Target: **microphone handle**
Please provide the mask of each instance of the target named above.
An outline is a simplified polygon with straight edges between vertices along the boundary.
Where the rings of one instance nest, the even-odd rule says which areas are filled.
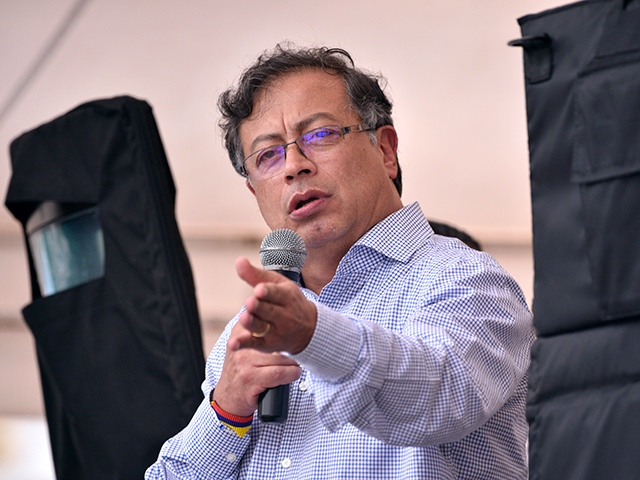
[[[267,389],[259,395],[258,416],[261,421],[267,423],[284,423],[288,417],[289,399],[290,384],[279,385],[279,386]],[[275,270],[298,284],[300,278],[300,272],[284,270]]]
[[[300,276],[301,276],[299,272],[288,270],[274,270],[292,280],[293,282],[298,283],[300,282]]]
[[[288,416],[289,398],[290,384],[286,384],[267,389],[259,395],[258,416],[262,422],[271,423],[284,423]]]

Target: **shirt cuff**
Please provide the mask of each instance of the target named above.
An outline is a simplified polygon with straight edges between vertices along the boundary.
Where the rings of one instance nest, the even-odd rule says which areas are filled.
[[[238,464],[249,445],[250,435],[246,435],[242,438],[224,424],[220,422],[214,410],[211,406],[208,398],[205,398],[199,407],[190,423],[180,435],[185,455],[194,470],[200,472],[208,472],[215,471],[223,478],[229,477]]]
[[[317,318],[315,331],[309,343],[305,349],[296,355],[288,355],[302,365],[315,376],[325,381],[332,382],[338,382],[354,372],[356,368],[362,339],[361,329],[354,320],[339,314],[322,304],[315,302],[317,310]]]

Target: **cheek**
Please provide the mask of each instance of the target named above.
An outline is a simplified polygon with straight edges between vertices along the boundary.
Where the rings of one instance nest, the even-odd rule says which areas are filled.
[[[271,226],[271,224],[277,216],[280,209],[280,199],[278,198],[271,192],[260,189],[256,189],[255,197],[260,211],[267,224]]]

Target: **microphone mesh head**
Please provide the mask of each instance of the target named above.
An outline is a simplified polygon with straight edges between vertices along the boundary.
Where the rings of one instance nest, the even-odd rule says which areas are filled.
[[[302,238],[295,232],[289,229],[278,229],[271,232],[265,236],[262,242],[260,250],[260,258],[262,265],[265,270],[285,270],[297,272],[299,273],[305,263],[306,255],[306,247]]]

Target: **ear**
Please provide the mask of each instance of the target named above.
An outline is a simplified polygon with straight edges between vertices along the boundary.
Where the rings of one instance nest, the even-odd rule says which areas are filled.
[[[378,128],[378,143],[383,155],[383,161],[386,169],[391,180],[395,179],[397,175],[397,156],[398,138],[397,133],[394,127],[389,125]]]
[[[247,178],[245,183],[250,192],[255,196],[255,190],[252,185],[250,178]]]

